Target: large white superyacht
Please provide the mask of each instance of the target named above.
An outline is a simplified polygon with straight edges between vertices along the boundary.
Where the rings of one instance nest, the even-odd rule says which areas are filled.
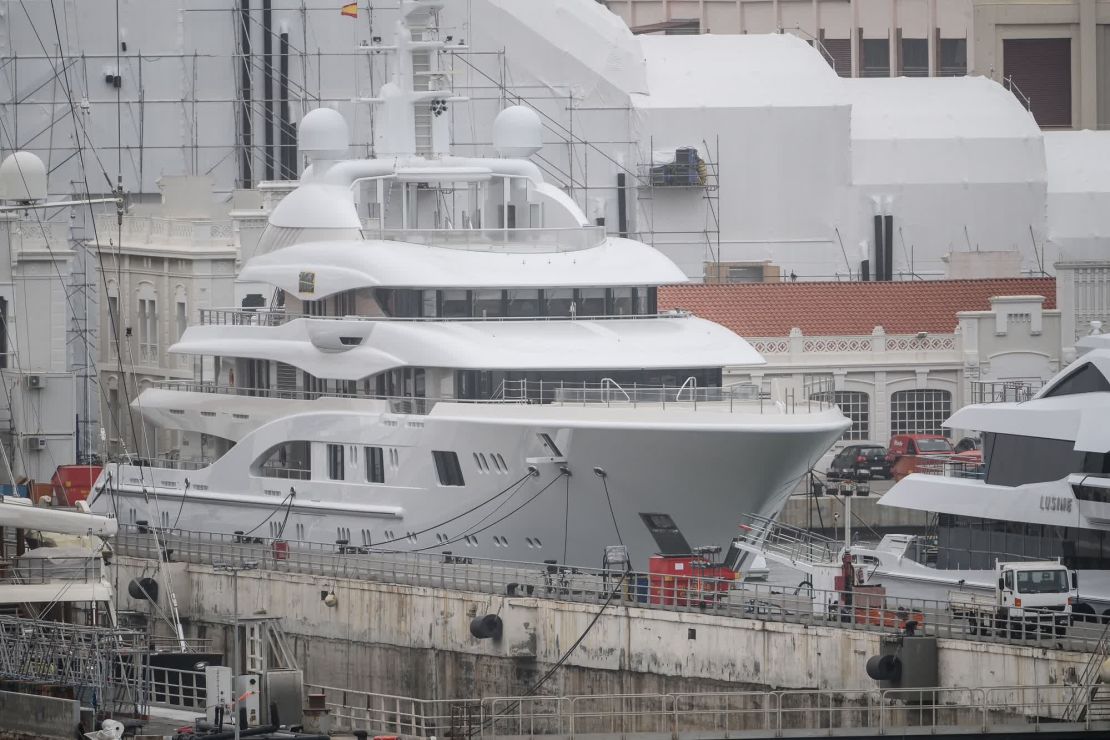
[[[919,547],[923,539],[905,535],[887,535],[877,548],[852,547],[857,563],[865,564],[869,582],[886,585],[889,593],[944,600],[951,589],[993,590],[995,561],[1058,560],[1078,572],[1080,601],[1075,611],[1110,616],[1110,398],[1110,335],[1081,338],[1077,348],[1086,352],[1032,395],[1014,383],[1008,389],[997,383],[993,401],[962,408],[945,423],[949,428],[980,431],[983,436],[983,469],[971,470],[959,463],[936,463],[930,473],[909,475],[882,497],[879,504],[933,513],[937,516],[935,549]]]
[[[836,407],[748,385],[722,387],[722,368],[764,363],[749,343],[719,325],[679,311],[658,313],[655,289],[686,278],[668,258],[641,242],[607,235],[528,158],[542,146],[540,118],[528,108],[508,106],[494,123],[493,140],[499,159],[451,156],[449,106],[455,105],[440,61],[451,51],[427,21],[435,2],[404,2],[392,45],[367,48],[392,57],[391,80],[378,92],[374,159],[348,159],[348,126],[338,112],[320,108],[304,118],[298,132],[299,153],[310,162],[298,185],[271,212],[260,255],[245,263],[238,280],[267,288],[263,305],[206,311],[170,351],[195,357],[196,380],[146,389],[133,404],[147,422],[179,432],[180,446],[164,457],[109,462],[90,499],[94,510],[157,526],[397,550],[597,566],[607,545],[623,544],[640,568],[655,548],[644,515],[669,514],[693,544],[728,544],[744,511],[775,515],[799,479],[849,425]]]

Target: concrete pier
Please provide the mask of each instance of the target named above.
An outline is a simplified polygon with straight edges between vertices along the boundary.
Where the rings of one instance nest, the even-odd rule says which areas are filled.
[[[207,565],[176,563],[167,566],[191,636],[212,639],[214,649],[231,650],[232,585],[238,582],[240,618],[279,617],[308,684],[432,699],[522,695],[561,658],[583,633],[587,635],[545,686],[545,692],[568,695],[653,693],[758,689],[875,689],[864,671],[865,660],[879,652],[880,633],[835,626],[798,624],[642,608],[616,601],[602,612],[602,605],[412,586],[265,570],[244,571],[235,576]],[[1072,683],[1088,663],[1088,654],[1051,649],[1039,644],[1010,645],[941,638],[938,646],[942,686],[994,687]],[[497,613],[504,622],[504,635],[500,641],[474,639],[468,631],[472,617]],[[120,584],[149,570],[150,560],[116,557]],[[322,597],[335,593],[335,607]],[[148,608],[132,601],[122,608]]]

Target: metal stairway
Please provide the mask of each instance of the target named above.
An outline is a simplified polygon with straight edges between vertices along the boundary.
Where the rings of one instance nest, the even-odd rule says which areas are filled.
[[[1110,720],[1110,685],[1103,681],[1101,676],[1103,664],[1110,659],[1110,623],[1107,623],[1082,673],[1078,678],[1072,698],[1063,713],[1064,719],[1077,722]]]

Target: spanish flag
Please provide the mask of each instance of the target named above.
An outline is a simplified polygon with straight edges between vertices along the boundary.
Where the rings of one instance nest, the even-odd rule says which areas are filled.
[[[341,15],[353,18],[358,18],[358,6],[356,1],[344,4],[341,8]]]

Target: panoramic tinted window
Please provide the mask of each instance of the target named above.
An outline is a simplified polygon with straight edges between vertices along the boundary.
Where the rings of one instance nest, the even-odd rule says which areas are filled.
[[[1088,363],[1077,369],[1058,384],[1050,391],[1046,393],[1044,397],[1051,397],[1086,393],[1110,391],[1110,383],[1093,364]]]
[[[1086,453],[1074,451],[1074,441],[1041,438],[1004,434],[985,434],[983,449],[987,484],[1011,486],[1062,479],[1071,473],[1081,471]]]

